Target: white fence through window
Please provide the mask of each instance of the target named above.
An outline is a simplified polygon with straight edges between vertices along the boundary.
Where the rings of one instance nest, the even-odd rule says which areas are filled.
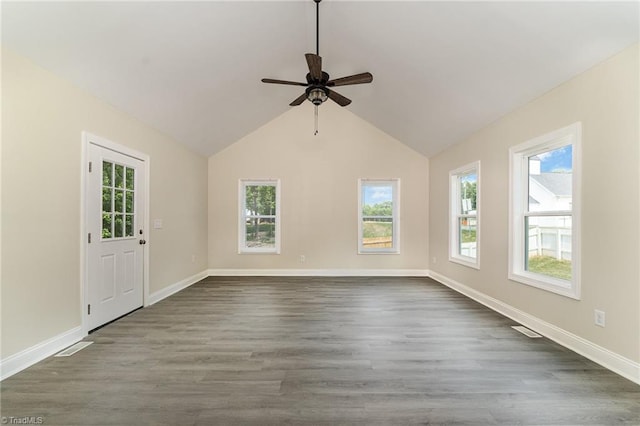
[[[572,235],[571,228],[561,227],[551,227],[533,226],[529,228],[528,249],[529,256],[547,256],[562,260],[571,260],[571,247]]]

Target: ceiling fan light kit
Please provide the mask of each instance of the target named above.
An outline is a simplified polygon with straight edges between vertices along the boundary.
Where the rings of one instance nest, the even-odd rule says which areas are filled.
[[[328,93],[325,88],[319,87],[310,87],[306,89],[305,95],[306,93],[306,98],[316,106],[318,106],[328,99]]]
[[[330,87],[370,83],[374,80],[371,73],[367,72],[331,80],[329,74],[322,70],[322,59],[319,55],[319,4],[322,0],[313,0],[316,4],[316,54],[310,53],[305,54],[305,56],[309,70],[306,76],[306,83],[297,82],[264,78],[261,81],[265,83],[291,85],[306,87],[305,92],[300,96],[290,103],[290,106],[296,106],[301,104],[306,100],[310,101],[315,107],[315,130],[314,134],[318,134],[318,112],[317,108],[329,98],[339,105],[344,107],[350,104],[351,100],[330,89]]]

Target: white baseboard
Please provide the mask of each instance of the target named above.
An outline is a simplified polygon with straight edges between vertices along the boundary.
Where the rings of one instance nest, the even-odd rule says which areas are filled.
[[[146,306],[152,305],[186,288],[207,277],[209,274],[207,270],[201,272],[191,276],[178,282],[170,285],[149,295],[149,297]]]
[[[377,276],[384,277],[392,277],[396,276],[403,277],[428,277],[428,271],[421,269],[209,269],[208,276],[316,276],[339,277],[373,277]]]
[[[81,325],[37,344],[8,357],[0,361],[0,380],[3,380],[19,372],[80,341],[84,336]]]
[[[640,385],[640,363],[633,361],[574,334],[489,296],[461,283],[429,270],[429,276],[435,280],[450,288],[529,328],[565,347]]]

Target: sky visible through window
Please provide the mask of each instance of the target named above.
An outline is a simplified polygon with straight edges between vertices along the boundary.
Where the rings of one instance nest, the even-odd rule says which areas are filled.
[[[561,148],[539,154],[537,156],[540,160],[540,171],[544,173],[549,172],[572,172],[572,145],[568,145]]]
[[[363,193],[364,205],[373,205],[385,202],[392,202],[392,187],[389,185],[367,185],[363,187]]]
[[[475,173],[470,173],[472,174],[461,175],[460,180],[463,183],[467,182],[472,184],[477,182],[477,174]]]

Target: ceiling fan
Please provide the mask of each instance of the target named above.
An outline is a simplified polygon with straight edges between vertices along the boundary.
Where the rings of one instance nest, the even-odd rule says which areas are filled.
[[[304,100],[308,100],[316,106],[316,115],[317,113],[317,107],[330,98],[339,105],[344,107],[350,104],[351,100],[343,96],[331,89],[332,87],[368,83],[372,83],[373,77],[371,73],[366,72],[336,79],[330,79],[329,73],[322,71],[322,59],[319,55],[319,4],[322,0],[313,0],[316,4],[316,53],[306,53],[305,56],[309,70],[306,76],[306,83],[264,78],[261,81],[265,83],[292,85],[306,87],[305,92],[289,104],[295,106],[302,104]]]

